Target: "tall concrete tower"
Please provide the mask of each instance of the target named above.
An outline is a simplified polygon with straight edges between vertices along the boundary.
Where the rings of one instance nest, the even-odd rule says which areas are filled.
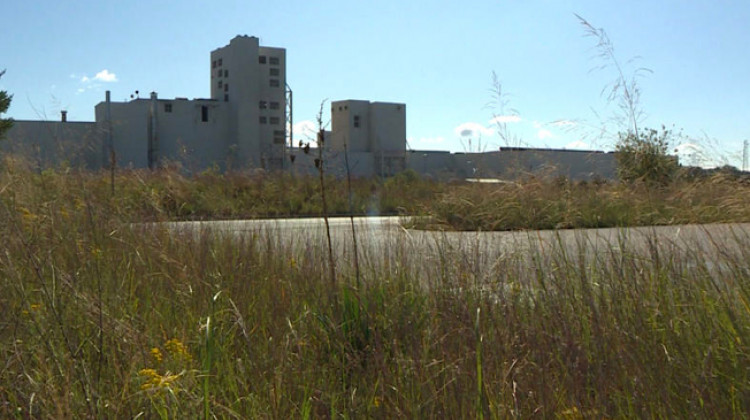
[[[281,169],[284,160],[286,109],[286,52],[284,48],[261,47],[257,37],[237,36],[227,45],[211,52],[211,99],[228,103],[229,110],[229,128],[230,145],[236,152],[236,165],[241,166],[250,166],[271,169]]]

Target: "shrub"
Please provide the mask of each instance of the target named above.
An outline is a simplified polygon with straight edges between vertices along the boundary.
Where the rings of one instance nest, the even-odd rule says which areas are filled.
[[[668,154],[669,140],[673,133],[662,125],[662,130],[647,129],[636,132],[621,133],[615,150],[618,167],[617,171],[619,179],[624,182],[632,182],[641,181],[650,184],[665,185],[672,180],[678,168],[677,158]]]

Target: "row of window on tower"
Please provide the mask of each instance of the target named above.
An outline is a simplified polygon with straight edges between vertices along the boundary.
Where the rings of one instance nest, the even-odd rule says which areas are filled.
[[[258,58],[259,64],[267,64],[267,63],[271,65],[279,65],[280,63],[279,57],[271,56],[269,57],[261,55]]]
[[[275,101],[268,102],[268,101],[261,100],[260,102],[259,100],[259,109],[269,109],[276,110],[280,109],[280,103]]]
[[[262,124],[279,125],[280,123],[280,118],[278,117],[272,117],[260,116],[259,119],[259,123]]]
[[[259,64],[280,65],[280,61],[279,57],[273,56],[268,56],[259,55],[258,58]],[[212,69],[216,69],[218,67],[222,67],[223,63],[223,59],[219,58],[218,60],[212,60]]]

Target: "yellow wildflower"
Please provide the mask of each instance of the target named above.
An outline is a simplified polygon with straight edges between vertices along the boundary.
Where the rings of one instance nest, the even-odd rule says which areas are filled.
[[[178,359],[189,360],[192,358],[186,347],[180,340],[174,338],[169,340],[165,343],[165,347],[168,352],[174,357]]]
[[[139,387],[143,390],[145,390],[157,387],[161,382],[161,377],[155,369],[147,368],[139,370],[138,374],[147,380]]]
[[[150,352],[151,356],[158,362],[162,362],[163,358],[163,355],[160,349],[156,347],[155,347],[150,350]]]
[[[146,379],[144,383],[140,385],[141,390],[153,390],[160,391],[164,389],[174,389],[176,380],[182,375],[180,374],[173,375],[168,372],[163,375],[159,374],[155,369],[147,368],[139,370],[139,375]]]

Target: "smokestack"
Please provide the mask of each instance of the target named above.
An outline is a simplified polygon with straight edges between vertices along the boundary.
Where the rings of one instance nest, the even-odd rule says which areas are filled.
[[[65,110],[61,110],[61,122],[67,122],[67,111]]]

